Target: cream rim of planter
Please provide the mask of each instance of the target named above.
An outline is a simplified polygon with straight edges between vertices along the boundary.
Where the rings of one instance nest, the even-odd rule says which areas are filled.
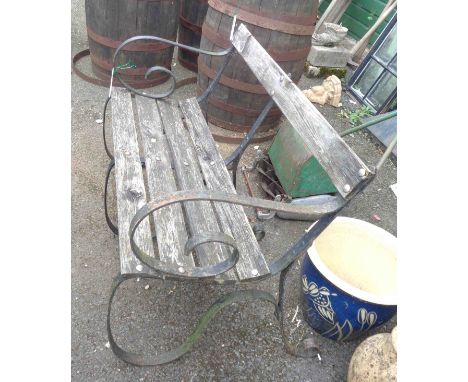
[[[382,305],[397,305],[396,264],[397,264],[396,237],[381,228],[362,220],[344,217],[337,217],[322,233],[313,243],[307,252],[310,259],[322,275],[326,277],[329,281],[345,292],[364,301]]]

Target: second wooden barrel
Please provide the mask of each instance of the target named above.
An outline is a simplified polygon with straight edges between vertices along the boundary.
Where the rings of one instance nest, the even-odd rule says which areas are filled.
[[[276,0],[272,1],[252,0],[208,0],[209,7],[202,28],[201,48],[208,50],[221,50],[230,47],[229,37],[234,15],[237,15],[237,23],[244,23],[254,36],[286,73],[291,73],[292,80],[297,84],[303,72],[303,68],[311,46],[311,39],[317,18],[318,0]],[[208,121],[220,127],[233,131],[244,132],[249,130],[270,97],[240,56],[234,55],[222,76],[219,84],[203,107]],[[198,79],[199,93],[207,88],[209,81],[214,78],[215,74],[222,63],[224,57],[215,57],[200,55],[198,61]],[[281,111],[276,106],[270,111],[259,131],[265,131],[276,126],[281,118]]]
[[[202,27],[208,8],[208,0],[181,0],[179,19],[178,41],[183,44],[198,48],[200,45]],[[181,64],[188,69],[197,72],[198,68],[197,67],[198,53],[191,52],[183,49],[179,49],[178,54],[178,59]]]
[[[85,6],[86,10],[86,18],[89,46],[93,71],[99,78],[110,79],[114,52],[121,42],[130,37],[137,35],[152,35],[176,41],[178,21],[179,1],[175,0],[86,0]],[[169,76],[158,72],[152,73],[146,81],[144,75],[147,69],[155,65],[164,66],[170,70],[174,47],[171,45],[148,41],[129,44],[120,55],[119,63],[121,67],[120,72],[123,79],[130,85],[136,88],[141,88],[154,86],[167,80]]]

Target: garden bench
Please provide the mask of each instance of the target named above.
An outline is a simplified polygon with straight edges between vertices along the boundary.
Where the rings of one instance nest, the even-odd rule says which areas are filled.
[[[115,54],[113,75],[119,76],[116,60],[124,47],[134,41],[144,39],[171,44],[204,54],[226,57],[223,65],[203,95],[178,102],[167,98],[175,87],[161,95],[153,95],[132,88],[119,78],[126,89],[110,88],[104,111],[104,139],[105,135],[105,114],[108,103],[112,99],[112,132],[114,151],[112,155],[105,141],[106,151],[112,160],[106,176],[105,195],[106,218],[112,230],[119,235],[120,272],[114,281],[108,308],[107,327],[110,345],[115,354],[128,363],[139,365],[158,365],[177,359],[191,348],[213,316],[223,307],[235,301],[258,299],[272,303],[283,332],[282,310],[284,294],[284,279],[292,264],[327,226],[344,206],[374,178],[375,170],[367,167],[342,139],[315,107],[311,104],[283,70],[278,66],[242,23],[231,35],[232,48],[221,52],[210,52],[189,47],[153,36],[137,36],[127,40],[120,45]],[[154,355],[138,354],[125,351],[114,340],[111,329],[111,307],[116,290],[127,279],[143,277],[188,281],[201,280],[223,284],[242,283],[266,278],[281,273],[278,300],[270,293],[257,290],[243,290],[229,293],[214,303],[202,317],[192,335],[176,350]],[[318,206],[300,206],[237,195],[235,187],[235,176],[239,159],[274,102],[290,122],[313,149],[317,159],[332,179],[339,192],[334,200]],[[221,157],[200,107],[218,82],[235,50],[245,61],[270,95],[271,99],[239,147],[225,160]],[[264,257],[242,206],[307,215],[312,220],[319,221],[282,256],[269,264]],[[113,225],[107,212],[107,191],[110,171],[115,167],[118,225]],[[297,349],[287,342],[283,334],[287,351],[297,355]],[[166,68],[149,68],[148,73],[159,69],[173,76]],[[153,215],[153,224],[148,218]],[[156,246],[152,236],[156,236]]]

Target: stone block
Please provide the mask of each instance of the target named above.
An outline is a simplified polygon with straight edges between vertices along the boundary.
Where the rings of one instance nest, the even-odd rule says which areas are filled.
[[[315,66],[336,67],[334,68],[342,67],[346,67],[346,65],[350,56],[350,51],[345,45],[340,45],[332,47],[320,46],[312,45],[311,50],[308,56],[308,60],[311,65]]]

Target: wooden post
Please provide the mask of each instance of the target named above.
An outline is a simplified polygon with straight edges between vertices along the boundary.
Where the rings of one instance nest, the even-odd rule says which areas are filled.
[[[355,45],[351,51],[350,58],[354,63],[359,63],[361,60],[369,40],[377,29],[388,15],[389,15],[396,6],[398,0],[390,0],[387,4],[383,11],[375,23],[359,41]]]
[[[319,33],[321,28],[325,22],[337,23],[341,18],[344,13],[351,2],[351,0],[332,0],[332,1],[318,21],[315,29],[315,33]]]

